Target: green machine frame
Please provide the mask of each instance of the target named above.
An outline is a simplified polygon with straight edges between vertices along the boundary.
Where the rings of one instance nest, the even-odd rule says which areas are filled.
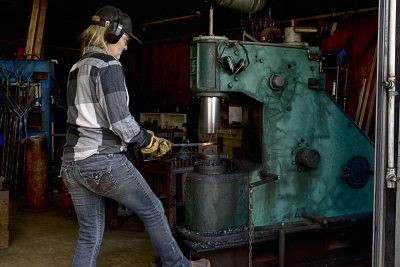
[[[234,97],[243,101],[243,136],[242,140],[243,162],[254,162],[259,164],[243,176],[247,184],[243,187],[243,178],[237,183],[241,185],[229,188],[229,193],[239,187],[240,193],[230,195],[222,189],[230,186],[228,182],[210,184],[210,190],[201,186],[201,182],[193,182],[189,179],[187,184],[186,227],[190,230],[199,232],[222,231],[232,227],[248,227],[249,215],[255,227],[294,222],[308,219],[306,214],[330,217],[372,213],[374,183],[371,169],[374,163],[374,144],[330,96],[326,91],[318,59],[312,56],[318,51],[318,47],[312,47],[254,42],[244,42],[232,41],[222,37],[196,37],[191,44],[190,78],[191,82],[191,92],[194,97]],[[236,196],[237,200],[233,200],[239,208],[232,209],[243,213],[226,216],[218,210],[218,203],[228,204],[225,199]],[[245,70],[235,74],[222,63],[228,55],[236,68],[241,59],[245,59]],[[210,227],[195,226],[196,222],[209,222]],[[237,222],[227,223],[228,218],[243,218]],[[251,212],[243,212],[248,210],[250,189]]]

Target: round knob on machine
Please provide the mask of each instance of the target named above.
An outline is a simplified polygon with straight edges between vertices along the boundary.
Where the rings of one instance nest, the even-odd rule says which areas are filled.
[[[319,165],[320,159],[320,155],[318,151],[314,149],[303,148],[299,150],[296,155],[296,164],[299,165],[310,168],[315,168]]]
[[[283,77],[281,75],[277,74],[274,74],[270,76],[269,81],[270,84],[269,85],[271,89],[277,91],[281,89],[285,85],[285,81]]]

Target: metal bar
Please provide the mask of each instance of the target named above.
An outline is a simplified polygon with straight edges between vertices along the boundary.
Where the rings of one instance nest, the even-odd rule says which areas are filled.
[[[317,20],[323,18],[330,18],[352,14],[364,13],[366,12],[377,11],[379,7],[373,7],[369,8],[361,9],[345,11],[336,13],[332,13],[315,16],[296,19],[293,21],[302,21]],[[240,26],[242,27],[237,27],[228,29],[220,30],[215,33],[216,35],[220,35],[225,33],[228,32],[239,30],[243,30],[245,28],[249,28],[252,26]],[[171,38],[167,38],[156,40],[150,42],[164,42],[170,40],[178,39],[178,37],[175,37]],[[285,20],[283,21],[278,21],[274,22],[274,25],[284,24],[288,24],[292,20]],[[196,37],[199,35],[197,34],[191,34],[189,35],[179,36],[179,39]],[[50,47],[55,47],[53,46],[47,46]],[[79,50],[77,49],[71,49],[74,50]]]
[[[8,125],[7,123],[8,115],[6,110],[4,106],[3,105],[4,117],[4,124],[3,121],[0,125],[0,128],[2,125],[3,129],[3,145],[2,154],[1,171],[1,176],[5,176],[5,154],[7,146],[7,141],[6,143],[7,137]]]
[[[145,28],[146,27],[152,25],[161,24],[176,21],[188,19],[199,17],[201,16],[201,15],[200,11],[196,11],[196,13],[192,15],[181,16],[179,17],[172,18],[156,21],[144,23]]]
[[[279,267],[285,267],[285,230],[281,229],[280,231],[279,229]]]
[[[9,144],[8,140],[9,132],[9,116],[8,112],[6,112],[4,121],[3,130],[4,128],[3,135],[3,142],[2,161],[2,176],[4,176],[6,178],[5,183],[5,187],[9,188],[8,187],[8,182],[6,174],[7,161],[6,158],[7,153]]]
[[[384,188],[385,186],[385,172],[387,151],[386,142],[387,127],[386,123],[387,97],[387,92],[382,85],[382,81],[386,80],[385,65],[387,55],[386,46],[386,32],[388,21],[387,13],[389,8],[386,0],[379,0],[379,19],[377,51],[377,76],[376,87],[377,85],[376,104],[375,153],[375,158],[374,167],[375,165],[374,179],[375,183],[374,188],[374,199],[373,222],[373,236],[372,259],[372,266],[377,267],[384,266],[385,231],[385,199],[386,197]]]
[[[372,8],[368,8],[353,10],[338,12],[333,12],[329,14],[318,15],[314,16],[296,19],[293,20],[296,22],[303,21],[307,21],[320,19],[325,18],[333,18],[338,16],[342,16],[352,14],[364,13],[366,12],[377,11],[378,9],[378,7],[370,7]],[[284,24],[291,23],[292,20],[283,20],[285,21],[280,21],[274,23],[276,24]]]
[[[385,80],[385,84],[389,92],[388,97],[389,97],[388,102],[388,142],[387,147],[388,151],[387,174],[387,178],[396,177],[395,162],[395,140],[394,136],[395,120],[395,90],[396,92],[395,83],[395,64],[396,32],[396,0],[389,0],[389,15],[388,48],[388,53],[387,80]],[[396,188],[396,181],[387,180],[387,188]]]
[[[389,82],[393,83],[392,92],[396,92],[395,83],[395,79],[396,71],[395,67],[397,58],[395,54],[396,50],[396,42],[397,44],[396,32],[397,20],[396,22],[397,14],[397,0],[390,0],[389,15],[389,48],[388,68]],[[400,191],[399,186],[396,186],[396,207],[395,212],[396,216],[395,225],[395,235],[394,266],[400,266],[400,209],[399,201],[400,199]],[[400,174],[399,167],[400,161],[400,157],[398,154],[397,163],[397,178]],[[394,125],[397,122],[393,121],[393,140],[394,138],[395,132]],[[400,143],[398,143],[397,148],[397,155],[400,150]],[[393,145],[393,162],[395,161],[394,156],[395,151]],[[394,120],[395,107],[393,105],[393,120]],[[395,96],[392,93],[393,103],[395,103],[394,100]],[[400,127],[399,125],[398,134],[400,137]],[[390,143],[387,145],[390,146]]]
[[[17,177],[15,177],[14,172],[14,166],[16,151],[17,143],[16,145],[17,127],[17,118],[15,115],[13,122],[13,126],[14,132],[13,130],[12,145],[12,150],[11,155],[9,158],[10,162],[11,160],[10,174],[11,182],[10,189],[11,187],[14,182],[14,197],[17,197]]]
[[[16,148],[16,155],[15,162],[16,166],[15,168],[16,186],[16,194],[15,194],[16,196],[18,192],[20,187],[19,185],[20,185],[22,179],[18,179],[19,177],[19,169],[20,163],[19,165],[20,159],[21,141],[21,136],[23,124],[22,126],[22,118],[17,118],[17,133],[15,137],[13,137],[17,139],[15,140]]]
[[[210,143],[188,143],[176,144],[172,144],[173,147],[184,146],[205,146],[216,145],[219,143],[208,142]]]
[[[294,27],[294,32],[299,33],[317,33],[317,28],[311,27]]]
[[[245,41],[245,37],[246,37],[250,40],[255,42],[259,42],[259,40],[258,40],[244,30],[243,33],[243,41]]]
[[[346,105],[347,95],[347,91],[348,75],[348,68],[346,68],[345,71],[345,78],[343,92],[343,110],[346,111]]]
[[[274,175],[276,176],[271,176],[267,178],[263,178],[262,180],[249,184],[249,187],[252,188],[262,185],[266,183],[269,183],[277,180],[281,177],[278,175]]]
[[[213,13],[214,9],[213,6],[210,5],[209,14],[209,36],[213,36]]]

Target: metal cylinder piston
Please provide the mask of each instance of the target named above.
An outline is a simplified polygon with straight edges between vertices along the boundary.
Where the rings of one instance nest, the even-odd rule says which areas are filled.
[[[200,100],[200,115],[199,128],[201,133],[207,134],[216,133],[219,127],[220,123],[220,117],[221,99],[218,97],[202,97]]]

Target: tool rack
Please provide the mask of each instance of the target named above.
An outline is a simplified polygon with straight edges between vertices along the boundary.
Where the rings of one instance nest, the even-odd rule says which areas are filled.
[[[11,186],[15,187],[14,194],[18,194],[19,189],[24,188],[25,154],[24,148],[21,144],[24,138],[40,135],[47,139],[47,146],[49,158],[49,163],[52,155],[51,150],[51,126],[53,121],[51,109],[51,104],[50,93],[53,87],[54,81],[54,63],[49,60],[40,60],[16,59],[14,60],[0,60],[0,100],[1,114],[0,127],[2,130],[0,133],[0,145],[2,149],[2,157],[1,176],[5,176],[5,188],[10,189]]]

